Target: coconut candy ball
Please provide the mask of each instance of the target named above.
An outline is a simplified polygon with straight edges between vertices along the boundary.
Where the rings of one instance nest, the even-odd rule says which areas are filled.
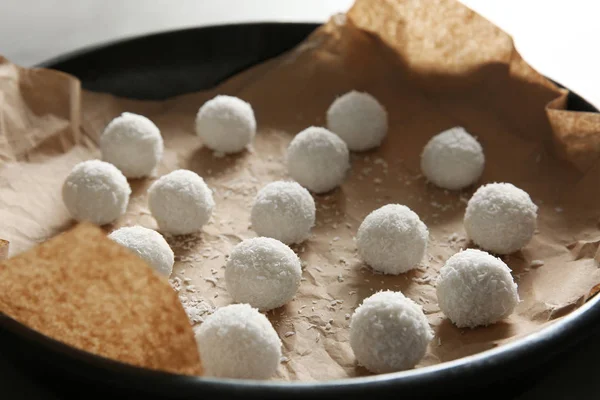
[[[163,176],[154,182],[148,190],[149,209],[156,220],[160,229],[165,232],[176,235],[190,234],[200,231],[209,220],[215,205],[211,189],[206,184],[202,177],[192,171],[180,169]]]
[[[132,226],[130,227],[123,227],[112,232],[108,237],[117,243],[129,249],[141,258],[155,270],[162,275],[169,277],[172,273],[174,262],[174,253],[167,242],[162,235],[155,231],[141,226]]]
[[[297,182],[276,181],[268,184],[259,191],[254,201],[251,213],[251,223],[254,230],[258,235],[276,239],[286,244],[300,243],[309,237],[311,229],[315,223],[315,203],[310,193]]]
[[[234,300],[239,303],[246,303],[261,310],[265,311],[277,308],[289,302],[295,295],[300,285],[301,273],[301,263],[299,258],[288,246],[273,238],[259,237],[244,240],[235,246],[227,261],[225,271],[225,279],[227,290]]]
[[[364,219],[359,228],[356,237],[358,253],[362,260],[376,270],[388,274],[395,275],[406,272],[417,267],[425,253],[428,241],[428,229],[415,212],[403,205],[395,204],[388,204],[372,212]]]
[[[204,321],[195,334],[201,360],[207,376],[226,378],[249,379],[268,379],[274,375],[280,363],[281,353],[281,341],[268,319],[262,314],[247,304],[233,304],[218,309]]]
[[[358,363],[374,373],[388,373],[412,368],[422,359],[426,352],[427,347],[433,336],[433,332],[429,326],[428,321],[420,306],[399,292],[387,291],[381,291],[367,298],[355,311],[351,318],[350,327],[350,343]]]
[[[368,93],[356,91],[351,91],[335,99],[327,111],[327,128],[342,138],[345,142],[351,151],[363,151],[375,148],[380,145],[387,133],[388,127],[388,119],[387,112],[377,99]]]
[[[509,254],[517,251],[527,245],[533,236],[536,229],[537,207],[526,192],[508,183],[493,183],[480,186],[468,202],[464,219],[464,227],[469,238],[477,245],[487,251],[498,254]]]
[[[289,145],[286,160],[289,175],[302,186],[315,193],[323,193],[333,190],[343,182],[350,167],[349,151],[344,141],[339,137],[325,128],[319,127],[309,127],[296,135]]]
[[[205,146],[215,151],[228,154],[241,152],[254,138],[256,131],[256,122],[254,113],[250,104],[237,97],[222,95],[218,95],[201,106],[197,114],[195,127],[197,135],[200,136]]]
[[[104,225],[113,222],[125,213],[129,200],[131,189],[125,177],[118,168],[111,164],[100,160],[88,160],[75,165],[63,184],[62,191],[63,201],[72,218],[78,221],[87,221],[99,225]]]
[[[482,326],[492,324],[509,316],[513,311],[519,302],[519,297],[516,284],[507,265],[500,259],[480,250],[472,249],[466,249],[450,257],[440,271],[436,288],[439,306],[442,311],[458,328]]]
[[[111,121],[106,127],[100,138],[100,147],[103,160],[116,166],[127,178],[138,178],[149,176],[162,158],[164,148],[163,139],[157,126],[149,119],[141,115],[125,112]]]
[[[455,127],[435,135],[426,145],[421,155],[421,169],[424,176],[435,185],[441,188],[451,190],[458,190],[470,186],[480,178],[483,172],[485,161],[483,150],[479,142],[462,127]]]

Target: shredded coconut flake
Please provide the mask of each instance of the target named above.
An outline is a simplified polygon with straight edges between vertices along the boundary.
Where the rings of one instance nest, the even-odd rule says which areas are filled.
[[[543,266],[545,264],[543,260],[538,260],[536,259],[531,261],[530,266],[532,268],[537,268]]]

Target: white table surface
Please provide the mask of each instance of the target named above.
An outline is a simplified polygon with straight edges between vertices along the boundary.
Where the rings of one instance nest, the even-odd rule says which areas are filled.
[[[197,26],[236,22],[276,21],[297,22],[323,22],[333,13],[346,11],[353,0],[124,0],[120,1],[96,0],[0,0],[0,53],[19,65],[29,66],[66,52],[116,39],[154,32]],[[567,86],[600,108],[600,53],[597,48],[600,31],[600,0],[461,0],[467,5],[506,31],[514,38],[517,49],[530,64],[541,73]],[[567,362],[520,399],[595,398],[600,389],[600,383],[595,374],[594,363],[600,356],[600,344],[590,341],[582,348],[578,348]],[[6,376],[14,387],[27,385],[27,378],[10,377],[12,372]]]

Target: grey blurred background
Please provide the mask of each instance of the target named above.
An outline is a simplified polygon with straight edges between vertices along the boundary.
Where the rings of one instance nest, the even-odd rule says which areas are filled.
[[[333,13],[346,11],[354,0],[132,0],[112,1],[90,0],[0,0],[0,54],[21,65],[30,66],[59,54],[89,45],[147,33],[196,26],[235,22],[266,21],[290,21],[305,22],[324,21]],[[600,37],[600,0],[505,0],[501,1],[479,0],[460,0],[513,36],[518,50],[531,65],[543,74],[566,85],[600,107],[600,81],[597,77],[600,57],[596,42]]]

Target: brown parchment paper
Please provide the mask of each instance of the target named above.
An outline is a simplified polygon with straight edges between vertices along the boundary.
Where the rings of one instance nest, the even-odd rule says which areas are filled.
[[[295,133],[311,125],[325,125],[324,112],[335,97],[351,89],[369,91],[389,110],[389,134],[382,146],[374,151],[352,155],[352,170],[341,188],[317,197],[317,224],[309,241],[295,248],[304,263],[303,282],[294,301],[268,314],[284,342],[284,356],[276,380],[326,380],[368,374],[357,365],[348,342],[349,315],[364,298],[381,289],[400,290],[423,306],[436,335],[419,367],[443,362],[490,349],[542,329],[583,304],[600,281],[599,250],[600,114],[565,111],[566,93],[538,74],[520,57],[508,35],[456,1],[359,0],[346,15],[336,15],[292,51],[238,75],[213,90],[180,96],[161,102],[134,101],[80,90],[76,79],[54,71],[20,68],[3,59],[0,70],[0,236],[11,241],[11,253],[18,253],[72,225],[62,202],[59,188],[75,162],[100,156],[96,144],[105,125],[124,110],[144,114],[156,122],[164,137],[167,152],[154,178],[130,181],[133,191],[127,215],[105,231],[134,223],[157,228],[147,208],[145,191],[155,178],[178,167],[197,171],[215,191],[216,211],[202,234],[169,239],[178,257],[172,282],[196,327],[214,308],[231,303],[223,281],[225,258],[235,243],[255,235],[248,223],[254,193],[271,180],[288,179],[283,162],[287,145]],[[419,173],[419,152],[432,135],[459,124],[478,137],[486,153],[486,168],[480,184],[497,181],[511,182],[527,191],[539,207],[539,231],[524,250],[504,258],[513,271],[522,301],[513,315],[492,327],[458,330],[438,310],[434,287],[438,269],[449,256],[469,245],[461,223],[465,206],[475,187],[461,192],[446,192],[426,183]],[[418,213],[432,232],[427,256],[417,270],[395,277],[376,274],[357,259],[353,237],[361,221],[371,210],[390,202],[406,204]],[[217,159],[194,134],[194,117],[200,105],[218,93],[236,95],[252,103],[258,122],[258,134],[250,151]]]
[[[103,230],[89,223],[83,223],[29,250],[0,263],[0,312],[12,317],[40,333],[79,349],[104,357],[145,368],[187,375],[201,375],[203,370],[196,347],[194,333],[190,327],[188,318],[178,298],[165,278],[155,273],[142,259],[108,238]]]

